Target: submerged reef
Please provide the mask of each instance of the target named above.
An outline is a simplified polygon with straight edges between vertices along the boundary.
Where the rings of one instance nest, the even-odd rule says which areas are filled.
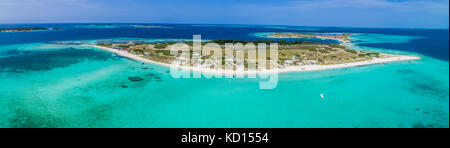
[[[34,95],[31,97],[22,98],[9,102],[8,110],[10,110],[5,117],[0,119],[0,128],[4,127],[11,128],[63,128],[78,127],[82,128],[103,127],[117,127],[119,123],[113,123],[116,119],[114,113],[119,110],[130,101],[129,98],[124,97],[118,98],[104,102],[99,101],[91,97],[73,95],[57,100],[51,100]],[[77,109],[67,110],[65,109],[70,107]]]
[[[412,85],[408,86],[408,90],[414,93],[418,94],[435,98],[444,99],[448,98],[449,96],[449,88],[444,85],[443,84],[443,83],[435,79],[435,78],[410,69],[401,69],[396,72],[403,74],[402,75],[406,80],[410,82]]]
[[[145,80],[144,79],[140,77],[136,76],[132,77],[128,77],[129,80],[133,82],[137,82]]]
[[[10,50],[4,53],[8,56],[6,57],[0,58],[0,72],[22,73],[32,71],[45,71],[50,70],[56,68],[60,68],[67,67],[74,64],[81,62],[85,60],[99,60],[101,61],[108,60],[114,57],[110,54],[104,52],[92,50],[87,50],[72,48],[68,48],[66,49],[57,50],[41,51],[28,51]]]

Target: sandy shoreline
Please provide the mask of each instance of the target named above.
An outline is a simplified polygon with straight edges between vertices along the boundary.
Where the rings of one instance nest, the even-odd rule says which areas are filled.
[[[157,62],[143,58],[127,52],[118,50],[112,48],[97,46],[93,45],[92,47],[108,51],[130,59],[142,62],[150,63],[168,67],[178,68],[211,74],[235,74],[240,75],[245,74],[278,73],[304,72],[311,71],[317,71],[333,69],[347,68],[352,67],[372,65],[376,64],[403,61],[418,60],[422,58],[416,56],[396,55],[392,55],[392,57],[380,58],[375,58],[371,60],[349,63],[329,65],[310,65],[294,66],[283,68],[279,68],[275,70],[258,71],[254,70],[244,71],[222,70],[218,70],[208,69],[197,67],[185,67],[168,64]]]

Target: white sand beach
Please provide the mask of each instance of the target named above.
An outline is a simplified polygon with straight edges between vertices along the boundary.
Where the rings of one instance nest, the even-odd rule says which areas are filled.
[[[398,55],[389,55],[389,57],[381,58],[375,58],[371,60],[340,64],[328,65],[309,65],[295,66],[280,68],[273,70],[258,71],[256,70],[241,71],[225,70],[217,70],[205,68],[197,67],[185,67],[168,64],[157,62],[140,57],[131,53],[111,48],[99,46],[92,46],[92,47],[105,50],[119,55],[127,58],[142,62],[150,63],[170,67],[183,69],[212,74],[234,74],[238,75],[247,74],[275,73],[284,73],[297,72],[318,71],[332,69],[346,68],[353,67],[371,65],[376,64],[403,61],[418,60],[422,58],[416,56]]]

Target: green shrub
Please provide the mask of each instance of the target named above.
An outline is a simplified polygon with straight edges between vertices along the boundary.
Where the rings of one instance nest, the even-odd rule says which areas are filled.
[[[166,44],[156,44],[154,47],[154,48],[159,49],[164,49],[168,47],[168,45]]]
[[[357,54],[357,51],[356,50],[346,49],[346,51],[350,53]]]
[[[96,45],[100,46],[111,47],[113,45],[111,44],[100,43]]]
[[[171,56],[170,51],[168,50],[156,50],[155,52],[159,54],[160,53],[161,53],[166,56]]]
[[[380,53],[367,53],[367,56],[374,57],[379,57]]]
[[[130,46],[126,45],[119,45],[119,47],[124,48],[130,48]]]
[[[326,50],[319,50],[319,52],[324,53],[330,53]]]

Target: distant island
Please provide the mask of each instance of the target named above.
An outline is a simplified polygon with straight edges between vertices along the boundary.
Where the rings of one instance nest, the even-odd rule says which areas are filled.
[[[287,72],[310,71],[330,69],[350,67],[390,62],[409,60],[417,60],[421,57],[385,54],[376,52],[369,52],[350,49],[343,44],[323,43],[315,43],[304,41],[287,41],[283,40],[273,41],[269,40],[255,41],[223,40],[216,40],[201,43],[204,45],[208,43],[217,43],[224,49],[226,43],[240,43],[244,44],[253,43],[278,43],[279,45],[277,66],[280,72]],[[159,64],[167,66],[173,66],[176,56],[170,54],[170,49],[176,42],[160,43],[151,43],[147,44],[141,43],[136,44],[130,41],[130,43],[124,44],[111,44],[103,43],[95,45],[94,47],[102,49],[119,54],[119,55],[140,61]],[[268,36],[279,38],[302,38],[306,37],[311,38],[315,38],[334,39],[342,42],[346,42],[350,41],[349,37],[351,34],[344,34],[338,33],[328,34],[320,33],[310,34],[288,33],[275,33]],[[232,61],[236,61],[236,59],[224,59],[216,59],[224,65]],[[204,63],[212,56],[206,55],[201,57],[201,62]],[[194,67],[195,69],[202,70],[211,68],[206,63],[206,67]],[[248,70],[248,58],[245,54],[245,70]],[[190,52],[192,57],[192,42],[184,42],[190,46]],[[231,66],[236,68],[238,66],[233,62]],[[267,60],[271,60],[269,55],[266,56]]]
[[[0,32],[24,32],[35,31],[50,30],[59,30],[59,28],[52,28],[36,27],[21,27],[17,28],[0,28]]]
[[[103,24],[95,24],[90,26],[97,26],[101,27],[106,26],[114,26],[116,25]]]
[[[158,25],[133,25],[136,27],[141,27],[154,28],[159,28],[162,26]]]
[[[354,34],[352,33],[274,33],[269,35],[268,36],[268,37],[277,38],[309,38],[328,39],[332,39],[340,41],[345,43],[350,41],[350,36]]]

